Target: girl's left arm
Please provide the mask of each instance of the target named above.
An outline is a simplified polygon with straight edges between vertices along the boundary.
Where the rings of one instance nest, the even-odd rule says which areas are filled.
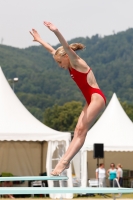
[[[78,61],[79,58],[80,60],[80,58],[69,46],[69,45],[62,35],[56,27],[56,25],[55,27],[52,23],[48,22],[47,23],[45,20],[44,25],[49,28],[53,33],[54,31],[54,33],[57,37],[60,42],[64,48],[64,49],[67,54],[69,58],[71,63],[74,65],[76,65]]]

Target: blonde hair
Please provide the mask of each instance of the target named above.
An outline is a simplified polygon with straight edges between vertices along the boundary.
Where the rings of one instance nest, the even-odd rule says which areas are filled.
[[[79,43],[73,43],[68,46],[74,51],[81,50],[85,48],[85,46],[83,44]],[[63,47],[64,46],[61,46],[58,48],[57,49],[55,52],[54,57],[57,56],[64,56],[66,53]]]
[[[122,168],[122,165],[120,163],[116,165],[119,167]]]

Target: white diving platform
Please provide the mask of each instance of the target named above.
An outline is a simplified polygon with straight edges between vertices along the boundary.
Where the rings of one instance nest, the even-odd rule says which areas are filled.
[[[62,193],[77,193],[77,194],[81,193],[85,193],[102,194],[121,194],[125,193],[126,194],[133,193],[133,189],[129,188],[102,188],[82,187],[71,187],[73,188],[67,187],[52,187],[54,188],[46,187],[0,187],[0,193],[1,195],[8,194],[45,194]]]
[[[53,194],[58,193],[64,194],[68,193],[72,194],[76,193],[77,194],[85,193],[89,194],[112,194],[113,196],[113,200],[116,200],[116,198],[120,198],[122,194],[129,194],[129,193],[133,194],[133,188],[121,188],[119,185],[118,180],[116,180],[118,185],[117,189],[116,187],[109,188],[111,187],[73,187],[0,187],[0,195],[11,194],[15,195],[16,194],[22,194],[20,195],[27,194]],[[20,176],[17,176],[13,177],[0,177],[0,181],[27,181],[29,180],[34,181],[36,180],[41,181],[46,180],[61,181],[68,180],[68,177],[64,176],[26,176],[18,177]],[[115,196],[115,194],[119,194],[119,196]]]
[[[66,180],[68,180],[68,177],[64,176],[19,176],[21,177],[17,176],[13,176],[15,177],[0,177],[0,181],[28,181],[26,180],[34,181],[49,180],[58,181],[59,180],[63,180],[61,181]]]

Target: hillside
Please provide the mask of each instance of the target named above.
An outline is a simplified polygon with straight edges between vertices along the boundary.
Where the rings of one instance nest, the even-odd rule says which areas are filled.
[[[58,67],[51,55],[49,55],[43,47],[39,46],[34,46],[24,49],[15,48],[8,46],[0,45],[0,65],[6,76],[8,80],[15,77],[19,77],[19,82],[15,86],[15,91],[18,96],[23,103],[37,118],[43,121],[43,114],[46,108],[55,104],[61,105],[69,101],[75,100],[85,102],[81,94],[73,81],[69,77],[68,72]],[[97,79],[98,83],[104,92],[107,97],[109,101],[114,91],[120,99],[127,102],[132,103],[133,99],[133,33],[133,29],[128,29],[127,31],[121,32],[110,36],[106,36],[102,38],[96,35],[91,38],[88,37],[84,38],[77,38],[73,39],[68,43],[79,42],[85,44],[86,48],[84,51],[79,51],[78,53],[88,64],[93,70]],[[57,48],[58,44],[55,48]]]

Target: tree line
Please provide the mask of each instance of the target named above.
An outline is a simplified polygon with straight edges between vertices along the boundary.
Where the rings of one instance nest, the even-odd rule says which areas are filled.
[[[15,92],[18,97],[31,113],[41,121],[47,123],[47,117],[46,113],[48,113],[47,109],[49,109],[60,106],[64,106],[67,103],[73,104],[73,102],[80,103],[84,106],[85,101],[81,93],[75,84],[70,78],[68,72],[58,67],[53,58],[42,46],[33,46],[23,49],[16,48],[4,45],[0,45],[0,64],[5,75],[7,79],[11,79],[15,77],[19,77],[19,82],[15,86]],[[133,29],[129,29],[126,31],[120,32],[116,34],[108,36],[101,37],[97,34],[91,37],[92,38],[87,37],[83,38],[84,37],[75,38],[67,42],[71,43],[78,42],[82,43],[86,46],[85,50],[77,52],[88,64],[93,70],[99,85],[101,87],[107,98],[108,103],[114,92],[115,92],[120,99],[124,108],[131,119],[132,119],[133,86],[133,50],[132,46],[133,42]],[[70,128],[75,127],[71,123]],[[60,45],[59,44],[53,47],[56,48]],[[77,112],[76,116],[80,113]]]

